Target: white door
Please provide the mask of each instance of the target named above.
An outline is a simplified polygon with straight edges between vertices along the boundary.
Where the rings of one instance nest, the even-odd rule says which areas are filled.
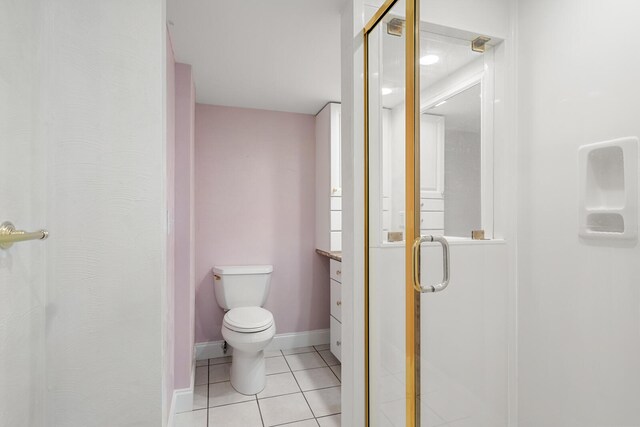
[[[31,1],[0,1],[0,222],[11,221],[20,229],[35,229],[43,227],[43,211],[40,203],[44,172],[35,124],[37,120],[37,82],[34,45],[37,33],[34,23],[35,15]],[[21,242],[6,250],[0,248],[0,426],[43,426],[44,368],[44,242]]]

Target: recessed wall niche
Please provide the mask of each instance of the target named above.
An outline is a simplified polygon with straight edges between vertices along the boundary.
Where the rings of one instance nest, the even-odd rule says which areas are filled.
[[[579,147],[579,183],[580,187],[579,208],[580,217],[579,228],[579,235],[585,238],[608,239],[637,239],[638,171],[638,137],[628,137],[614,140],[585,145]]]

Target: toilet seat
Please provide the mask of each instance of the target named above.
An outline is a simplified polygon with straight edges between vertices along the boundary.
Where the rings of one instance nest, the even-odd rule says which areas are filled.
[[[260,307],[240,307],[229,310],[225,315],[223,321],[223,325],[227,328],[233,331],[243,333],[254,333],[264,331],[271,327],[274,322],[272,313],[267,310]]]

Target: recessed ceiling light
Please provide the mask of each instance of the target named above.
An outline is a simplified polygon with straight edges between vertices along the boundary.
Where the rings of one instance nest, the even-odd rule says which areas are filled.
[[[436,63],[440,60],[439,56],[434,54],[428,54],[420,58],[420,64],[423,65],[432,65]]]
[[[392,93],[394,91],[390,88],[383,87],[381,90],[381,94],[383,95],[387,95]]]

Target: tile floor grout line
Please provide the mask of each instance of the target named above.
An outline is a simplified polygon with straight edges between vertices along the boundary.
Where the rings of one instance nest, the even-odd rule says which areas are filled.
[[[314,418],[310,418],[277,425],[282,426],[303,421],[314,420],[319,425],[318,418],[324,418],[341,414],[341,411],[333,414],[328,414],[317,417],[314,412],[309,403],[305,393],[320,390],[324,390],[332,388],[342,387],[341,380],[331,368],[333,366],[340,366],[340,364],[333,365],[329,365],[318,349],[314,346],[312,346],[314,350],[308,352],[296,353],[285,355],[282,350],[279,350],[289,371],[270,374],[268,376],[289,373],[293,376],[299,391],[277,395],[259,398],[257,394],[252,395],[258,406],[260,416],[263,427],[267,427],[262,414],[260,404],[260,400],[262,400],[301,393]],[[324,387],[303,391],[294,372],[301,372],[311,370],[315,370],[328,367],[339,382],[338,385]],[[291,356],[303,354],[308,354],[316,352],[320,357],[326,366],[321,366],[293,371],[288,361],[286,356]],[[250,402],[251,400],[230,403],[213,406],[209,406],[210,392],[210,385],[228,382],[230,383],[230,379],[226,381],[220,381],[211,383],[209,382],[211,366],[225,365],[225,363],[212,364],[210,359],[208,359],[207,368],[207,407],[202,409],[207,409],[207,427],[209,427],[209,415],[210,409],[215,408]],[[271,356],[274,357],[281,357],[279,356]]]
[[[297,391],[295,392],[285,393],[277,395],[269,396],[261,398],[258,398],[258,400],[265,400],[274,398],[279,397],[287,396],[300,393],[303,391]]]
[[[292,373],[307,370],[319,368],[330,367],[319,352],[316,349],[314,352],[300,353],[292,354],[288,356],[293,356],[302,354],[306,354],[317,353],[320,358],[325,364],[324,366],[319,366],[311,368],[292,370],[287,361],[285,355],[285,360],[287,364],[291,370]]]
[[[324,358],[320,352],[321,351],[316,350],[323,361],[324,361],[326,365],[330,367],[331,366],[338,366],[338,364],[334,365],[329,365],[329,362]],[[336,359],[337,361],[337,358]]]
[[[334,375],[335,375],[335,372],[330,368],[333,366],[319,366],[321,367],[317,367],[304,369],[293,371],[292,371],[293,373],[298,372],[303,372],[312,370],[325,369],[329,368]],[[340,382],[340,379],[336,377]],[[335,366],[340,366],[338,365],[332,365]],[[269,374],[272,375],[276,375],[274,374]]]
[[[312,370],[329,368],[329,369],[334,366],[341,366],[339,365],[334,365],[330,366],[324,365],[326,366],[321,366],[310,368],[303,369],[292,371],[286,371],[267,374],[265,375],[268,376],[278,375],[289,372],[295,373],[298,372],[302,372]],[[339,377],[338,380],[340,381]],[[230,380],[225,380],[228,381]]]
[[[332,417],[338,415],[342,413],[340,412],[338,413],[325,415],[315,418],[318,419]]]
[[[324,358],[318,349],[314,346],[314,348],[321,358],[327,365],[327,366],[339,382],[341,387],[341,378],[338,378],[338,377],[331,367],[333,366],[337,366],[341,365],[341,363],[338,365],[329,365],[327,361]]]
[[[294,353],[290,353],[286,354],[282,353],[284,356],[288,356],[300,354],[307,354],[317,352],[317,351],[314,346],[313,349],[314,350],[300,352]]]
[[[324,358],[318,349],[314,346],[313,348],[314,348],[320,357],[325,363],[329,369],[339,382],[338,386],[327,387],[321,389],[325,389],[326,389],[334,387],[340,387],[340,391],[342,391],[342,388],[341,379],[337,377],[337,376],[331,367],[328,363]],[[331,414],[320,417],[315,417],[315,413],[314,416],[317,424],[319,425],[318,418],[321,418],[329,416],[338,415],[336,414]],[[342,408],[340,408],[340,412],[338,414],[342,414]],[[332,365],[335,366],[339,366],[337,365]],[[309,391],[313,391],[315,390],[311,390]]]
[[[226,403],[214,406],[209,407],[209,409],[222,407],[229,406],[237,404],[245,403],[250,402],[254,399],[249,399],[247,400],[238,401],[236,402]],[[252,395],[250,396],[255,397],[255,395]]]
[[[330,369],[333,367],[329,366],[329,368],[330,370],[339,382],[341,386],[341,378],[338,377],[338,376],[333,369]],[[339,365],[335,365],[333,366],[337,366]]]
[[[279,424],[274,425],[268,427],[280,427],[294,424],[295,423],[299,423],[305,421],[313,420],[317,422],[316,418],[314,416],[313,418],[309,418],[297,421],[290,422]]]
[[[341,378],[338,378],[338,377],[331,367],[332,365],[330,365],[328,363],[324,358],[318,349],[314,346],[313,348],[314,348],[320,357],[325,363],[330,370],[339,382],[341,388]],[[339,366],[337,365],[333,365],[334,366]]]
[[[258,397],[257,398],[257,393],[255,396],[256,400],[257,408],[258,406],[259,413],[261,420],[262,426],[265,427],[265,422],[261,412],[261,410]]]
[[[278,350],[280,353],[279,355],[275,355],[267,356],[265,354],[264,358],[267,359],[277,357],[283,356],[283,355],[282,351]]]
[[[303,391],[303,393],[316,391],[329,389],[334,388],[341,387],[341,385],[332,385],[334,386],[330,386],[322,387],[314,389]]]
[[[334,385],[332,386],[322,387],[314,389],[308,390],[301,390],[293,392],[284,393],[270,396],[263,397],[261,398],[256,395],[250,395],[256,397],[258,401],[270,399],[278,397],[287,396],[295,394],[323,390],[340,387],[342,386],[338,385]],[[210,407],[212,408],[224,406],[234,405],[234,404],[250,402],[252,400],[247,400],[243,401],[222,404]]]
[[[291,369],[291,368],[288,361],[285,356],[285,362],[289,368],[294,379],[302,395],[305,400],[310,411],[313,416],[314,420],[316,418],[315,414],[308,401],[307,398],[302,390],[300,385],[295,375]]]

